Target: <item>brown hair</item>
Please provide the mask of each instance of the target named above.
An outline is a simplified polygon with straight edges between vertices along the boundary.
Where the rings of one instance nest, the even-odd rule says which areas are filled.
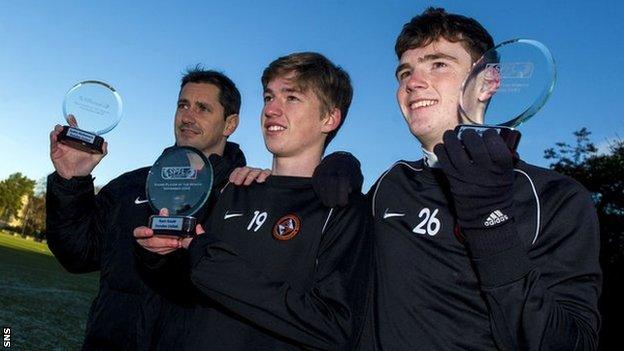
[[[436,8],[430,7],[421,14],[412,18],[409,22],[405,24],[396,41],[395,50],[397,56],[399,60],[405,51],[416,48],[425,46],[435,41],[441,37],[451,42],[460,42],[469,53],[474,61],[478,59],[488,50],[495,46],[491,36],[480,23],[474,19],[460,15],[447,13],[443,8]]]
[[[353,91],[349,74],[339,66],[334,65],[331,61],[321,54],[313,52],[304,52],[300,53],[295,53],[281,57],[270,63],[268,67],[264,70],[261,81],[264,89],[266,89],[269,82],[278,77],[282,77],[291,73],[295,73],[294,82],[298,87],[304,91],[311,90],[317,95],[321,103],[321,115],[328,113],[334,108],[338,108],[341,113],[341,121],[337,128],[328,134],[324,144],[325,148],[335,136],[346,118],[352,99]]]

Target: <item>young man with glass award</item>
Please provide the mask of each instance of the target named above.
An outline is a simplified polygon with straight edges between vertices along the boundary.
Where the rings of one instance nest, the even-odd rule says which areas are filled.
[[[182,240],[190,255],[190,277],[196,289],[189,291],[187,301],[195,301],[194,308],[172,305],[161,324],[162,329],[155,334],[154,349],[209,350],[297,350],[303,348],[329,350],[352,349],[355,333],[360,329],[367,298],[367,285],[370,261],[369,215],[362,193],[352,194],[349,206],[331,208],[324,206],[313,190],[312,177],[325,149],[345,120],[352,97],[352,87],[347,73],[318,53],[295,53],[275,60],[265,70],[262,77],[265,102],[261,118],[261,125],[266,147],[273,155],[272,173],[264,182],[242,187],[229,184],[220,191],[219,199],[209,219],[197,228],[198,236]],[[141,227],[133,231],[138,239],[151,234],[151,228]]]
[[[521,121],[536,112],[552,89],[550,66],[539,72],[537,61],[514,60],[503,46],[486,56],[495,59],[482,66],[479,58],[495,47],[492,38],[476,20],[431,8],[406,23],[396,42],[396,52],[399,62],[396,70],[398,103],[409,129],[422,145],[425,158],[416,162],[399,161],[381,176],[370,191],[374,221],[374,297],[365,332],[358,350],[587,350],[596,348],[599,319],[597,304],[601,283],[601,271],[598,263],[599,235],[596,215],[588,192],[573,180],[551,171],[526,164],[512,150],[518,142],[517,137],[505,140],[501,136],[510,131],[505,124],[491,128],[460,126],[461,140],[454,130],[462,122],[483,122],[483,116],[459,113],[469,111],[489,112],[501,95],[529,87],[540,74],[546,75],[545,90],[539,90],[534,102],[526,99],[525,112],[511,108],[525,104],[508,104],[502,118]],[[524,100],[527,94],[518,94],[514,99]]]

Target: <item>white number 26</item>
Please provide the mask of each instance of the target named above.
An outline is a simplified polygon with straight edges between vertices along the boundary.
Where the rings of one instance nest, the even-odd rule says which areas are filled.
[[[441,224],[438,218],[436,218],[436,214],[438,213],[438,209],[435,209],[432,214],[430,208],[423,208],[420,212],[418,216],[422,219],[420,223],[415,227],[414,226],[413,232],[417,234],[427,234],[433,236],[437,234],[441,226]]]

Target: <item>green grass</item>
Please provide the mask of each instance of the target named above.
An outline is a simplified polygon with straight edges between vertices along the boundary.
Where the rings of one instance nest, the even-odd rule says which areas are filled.
[[[76,275],[67,273],[50,253],[45,244],[23,239],[0,231],[0,328],[11,327],[11,348],[17,350],[76,350],[80,348],[83,339],[86,320],[91,301],[96,294],[98,285],[98,273]]]
[[[19,236],[15,236],[5,231],[0,231],[0,246],[13,249],[38,253],[47,255],[52,256],[52,254],[45,243],[37,242],[33,240],[23,239]]]

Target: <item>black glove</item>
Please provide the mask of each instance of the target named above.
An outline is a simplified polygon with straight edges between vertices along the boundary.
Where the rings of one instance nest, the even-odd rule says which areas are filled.
[[[495,227],[512,221],[513,199],[513,155],[502,139],[495,130],[487,130],[482,137],[472,130],[465,131],[462,135],[463,145],[456,132],[450,130],[444,133],[443,140],[444,144],[439,144],[434,147],[434,152],[438,158],[439,163],[449,182],[454,201],[458,222],[462,229],[485,229]]]
[[[349,195],[353,193],[360,193],[363,182],[363,177],[360,167],[360,162],[351,154],[347,152],[334,152],[324,158],[314,171],[312,179],[312,184],[315,192],[326,207],[346,206],[349,201]]]

